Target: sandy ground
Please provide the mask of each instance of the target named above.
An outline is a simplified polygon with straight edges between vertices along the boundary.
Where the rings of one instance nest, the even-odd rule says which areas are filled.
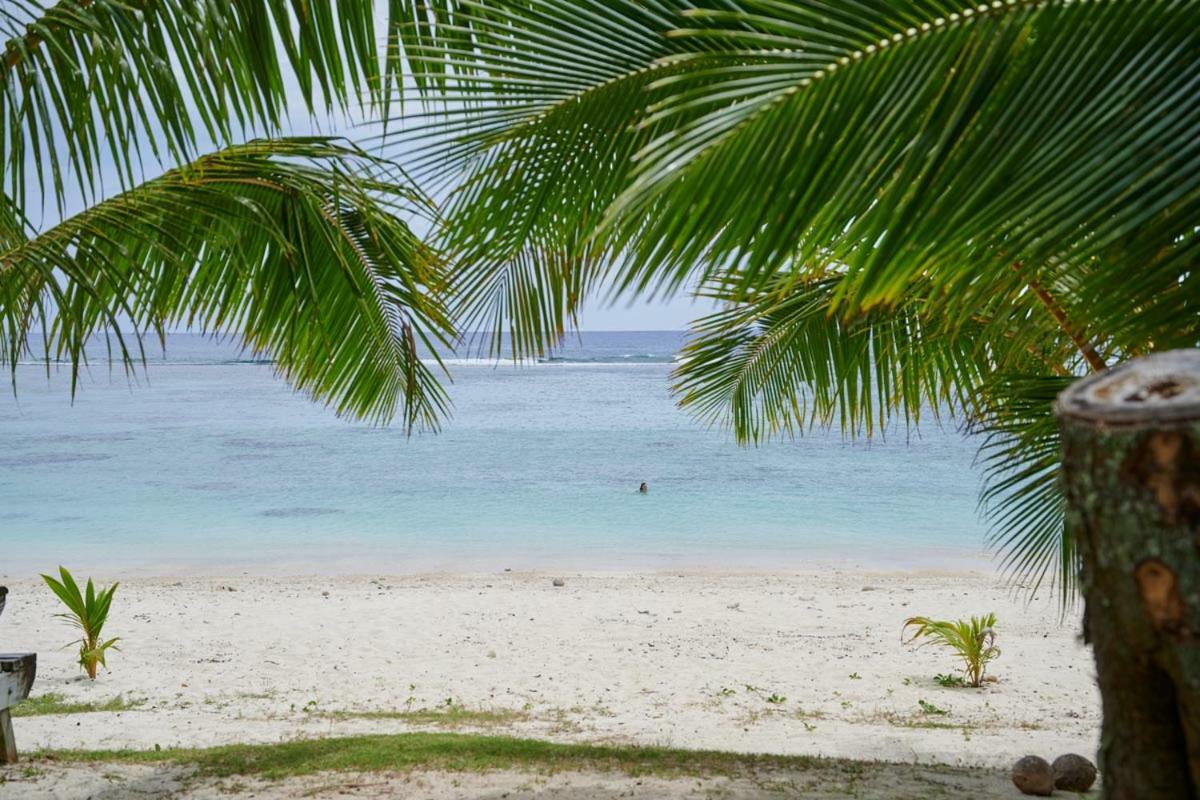
[[[1021,754],[1095,753],[1101,711],[1089,652],[1078,640],[1076,618],[1061,622],[1053,597],[1027,603],[992,576],[975,573],[872,573],[832,569],[810,574],[567,574],[565,587],[554,587],[548,574],[511,573],[358,577],[134,579],[121,584],[107,632],[123,640],[96,682],[82,678],[71,650],[59,649],[72,637],[47,589],[28,580],[7,581],[11,592],[0,630],[0,650],[39,652],[36,693],[57,692],[74,701],[104,702],[117,695],[142,702],[138,709],[115,713],[26,717],[15,720],[22,750],[194,746],[415,729],[410,719],[355,716],[358,712],[402,712],[445,707],[513,712],[486,730],[567,741],[593,741],[1007,768]],[[942,688],[932,676],[957,669],[952,656],[935,648],[902,647],[899,632],[905,617],[918,614],[955,617],[995,610],[1002,655],[991,670],[999,681],[981,690]],[[609,795],[565,792],[555,797],[601,798]],[[478,794],[424,794],[429,797],[491,797]]]

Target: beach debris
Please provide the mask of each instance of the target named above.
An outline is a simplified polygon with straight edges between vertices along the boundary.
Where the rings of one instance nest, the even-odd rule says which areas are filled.
[[[327,598],[331,595],[329,591],[322,591],[321,594],[322,597]]]
[[[1018,760],[1014,765],[1011,772],[1012,783],[1024,794],[1038,796],[1051,796],[1055,788],[1055,781],[1054,772],[1049,762],[1037,755],[1028,755]]]
[[[565,579],[560,577],[553,579],[552,584],[555,587],[565,587]]]
[[[1080,755],[1071,753],[1062,755],[1055,759],[1052,765],[1055,787],[1060,790],[1080,793],[1088,791],[1094,783],[1097,775],[1097,768],[1090,760]]]

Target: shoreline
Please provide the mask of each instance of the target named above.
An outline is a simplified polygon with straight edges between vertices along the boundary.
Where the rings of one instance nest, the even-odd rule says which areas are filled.
[[[36,650],[40,659],[34,696],[53,694],[59,703],[101,706],[120,696],[121,710],[19,717],[16,732],[23,750],[186,747],[415,730],[473,730],[567,742],[595,742],[1002,767],[1028,752],[1095,752],[1101,716],[1090,651],[1078,642],[1076,620],[1060,624],[1056,601],[1044,597],[1030,605],[994,576],[951,571],[893,572],[842,569],[768,573],[736,571],[565,573],[566,586],[553,587],[550,572],[288,577],[234,576],[131,578],[118,589],[106,634],[123,639],[95,683],[80,677],[54,598],[34,580],[13,581],[1,630],[4,650]],[[1002,655],[992,668],[999,681],[980,690],[944,688],[932,679],[957,668],[952,656],[935,648],[901,646],[900,629],[908,615],[956,617],[995,611]]]
[[[349,578],[379,576],[526,574],[555,573],[582,575],[690,574],[737,574],[758,575],[799,574],[843,571],[886,574],[968,574],[1004,578],[997,572],[998,558],[982,550],[964,547],[957,551],[934,547],[909,549],[902,553],[881,548],[869,557],[860,553],[839,556],[831,554],[815,555],[809,547],[780,550],[756,548],[727,553],[715,548],[704,554],[583,552],[570,555],[541,552],[474,553],[461,551],[404,558],[394,555],[395,548],[365,549],[338,545],[325,554],[293,559],[269,550],[254,558],[189,558],[182,554],[131,561],[128,557],[107,559],[74,549],[69,561],[20,555],[0,566],[0,581],[18,581],[55,568],[60,562],[72,569],[85,567],[102,580],[230,577],[299,578],[318,576]],[[354,556],[337,555],[351,549]]]

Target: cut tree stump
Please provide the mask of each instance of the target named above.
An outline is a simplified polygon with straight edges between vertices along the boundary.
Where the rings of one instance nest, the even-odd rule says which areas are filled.
[[[17,761],[17,752],[11,719],[11,707],[28,697],[36,674],[36,653],[0,654],[0,763],[12,763]]]
[[[1200,350],[1183,350],[1135,359],[1077,382],[1059,396],[1057,407],[1063,446],[1063,482],[1067,505],[1067,526],[1082,556],[1081,584],[1085,600],[1084,636],[1093,646],[1103,704],[1103,732],[1099,758],[1104,797],[1113,800],[1200,800]]]

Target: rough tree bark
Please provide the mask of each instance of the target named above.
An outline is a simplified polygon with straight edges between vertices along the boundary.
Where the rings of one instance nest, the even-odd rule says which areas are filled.
[[[1074,384],[1059,397],[1057,410],[1063,441],[1063,475],[1067,504],[1067,524],[1078,545],[1082,563],[1081,583],[1085,599],[1084,636],[1093,645],[1103,703],[1103,731],[1100,756],[1104,796],[1110,800],[1200,800],[1200,350],[1184,350],[1135,359]]]

